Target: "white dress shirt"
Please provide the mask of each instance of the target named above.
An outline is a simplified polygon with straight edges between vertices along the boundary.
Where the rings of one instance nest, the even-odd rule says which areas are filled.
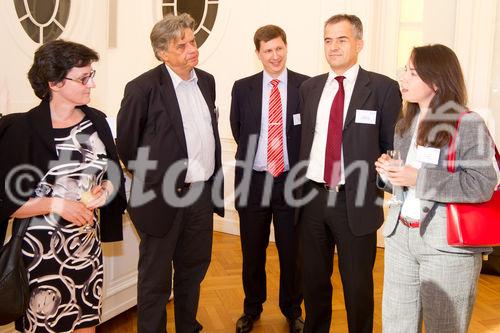
[[[307,178],[316,182],[324,183],[324,169],[326,146],[331,105],[336,94],[339,88],[339,84],[335,77],[340,76],[330,69],[321,97],[318,107],[314,135],[310,156],[309,164],[306,175]],[[356,64],[341,75],[345,77],[343,84],[345,93],[343,117],[344,123],[352,95],[353,90],[360,67],[359,64]],[[341,177],[338,185],[345,184],[344,159],[343,156],[343,146],[341,149]]]
[[[273,79],[264,69],[263,73],[262,94],[261,127],[255,159],[254,160],[253,169],[257,171],[267,171],[267,156],[268,134],[269,103],[272,86],[271,82]],[[284,171],[289,170],[289,163],[287,150],[286,129],[287,92],[287,77],[288,72],[286,67],[277,79],[280,81],[278,87],[280,94],[282,109],[283,135]]]
[[[421,208],[420,201],[416,196],[415,187],[408,187],[408,190],[404,192],[405,197],[404,198],[400,215],[406,218],[409,218],[415,220],[420,220],[420,212]],[[421,168],[422,163],[417,160],[417,152],[416,137],[418,132],[419,116],[421,115],[418,115],[416,128],[413,134],[409,150],[407,156],[405,164],[413,167],[417,169]]]
[[[188,164],[185,182],[190,183],[207,180],[213,175],[215,168],[215,140],[212,125],[210,111],[197,83],[198,79],[194,70],[191,71],[189,80],[184,80],[178,76],[167,64],[166,67],[171,77],[180,109],[187,149],[188,157]],[[167,146],[164,150],[168,150]]]

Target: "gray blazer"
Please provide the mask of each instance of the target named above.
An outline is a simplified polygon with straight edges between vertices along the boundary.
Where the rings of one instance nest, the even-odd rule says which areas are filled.
[[[441,251],[457,253],[473,253],[490,251],[491,248],[450,247],[447,243],[446,210],[446,203],[455,202],[466,202],[471,203],[488,201],[491,197],[497,183],[497,176],[492,157],[494,156],[493,143],[485,124],[480,116],[471,112],[463,117],[458,132],[456,158],[456,172],[452,174],[447,171],[448,144],[441,148],[438,165],[423,163],[418,173],[416,187],[416,195],[421,201],[420,222],[421,220],[420,233],[423,240],[430,246]],[[417,117],[415,117],[410,130],[405,133],[402,137],[395,133],[394,149],[400,149],[403,160],[406,160],[413,134],[417,125]],[[401,205],[392,205],[389,210],[383,231],[384,236],[391,237],[398,223]],[[395,193],[402,201],[405,194],[401,187],[395,187]],[[386,191],[392,188],[390,183],[384,184],[379,181]]]

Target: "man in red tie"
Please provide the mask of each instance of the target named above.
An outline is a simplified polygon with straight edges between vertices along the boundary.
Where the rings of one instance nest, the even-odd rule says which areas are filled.
[[[330,66],[329,73],[312,78],[305,82],[300,89],[302,125],[300,160],[307,164],[298,177],[306,182],[297,192],[300,198],[311,197],[297,213],[304,284],[303,290],[306,314],[304,332],[315,333],[329,333],[332,314],[332,289],[333,255],[336,246],[338,255],[338,263],[343,285],[349,332],[373,332],[373,282],[372,273],[376,252],[376,231],[383,222],[382,193],[375,186],[376,174],[374,163],[380,153],[392,148],[395,122],[401,109],[401,99],[397,82],[385,76],[362,69],[358,63],[358,54],[363,46],[363,24],[357,16],[344,14],[331,17],[326,22],[324,28],[324,48],[326,59]]]
[[[301,123],[298,107],[299,102],[298,93],[300,84],[309,77],[286,69],[287,49],[286,33],[280,28],[274,25],[267,25],[258,29],[254,35],[255,51],[264,68],[262,72],[236,81],[233,86],[230,119],[233,136],[238,146],[236,156],[237,164],[235,170],[236,208],[240,218],[240,230],[243,258],[243,285],[245,294],[244,313],[236,323],[236,333],[251,332],[255,320],[259,319],[266,299],[266,274],[265,270],[266,254],[269,239],[271,222],[273,222],[275,239],[280,261],[280,286],[279,305],[282,312],[288,321],[290,332],[302,332],[303,324],[300,305],[302,300],[297,271],[297,240],[294,223],[294,209],[285,203],[284,192],[285,180],[289,170],[297,163],[300,139]],[[244,175],[244,163],[249,163],[250,174]]]

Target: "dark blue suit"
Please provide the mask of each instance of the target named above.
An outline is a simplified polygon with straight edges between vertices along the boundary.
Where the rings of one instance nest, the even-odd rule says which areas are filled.
[[[266,176],[273,177],[266,172],[253,171],[249,191],[248,204],[244,204],[237,196],[236,205],[240,219],[240,232],[243,256],[243,284],[245,293],[244,312],[249,315],[258,316],[262,311],[262,305],[266,299],[266,275],[265,271],[266,253],[270,231],[270,224],[273,220],[276,244],[280,261],[280,293],[279,302],[281,311],[287,318],[292,319],[299,317],[301,313],[300,305],[302,298],[298,284],[297,263],[297,252],[298,248],[294,223],[294,210],[284,201],[284,182],[288,172],[284,173],[274,179],[269,203],[262,205],[262,200],[265,180]],[[235,158],[241,161],[245,160],[248,154],[252,160],[248,161],[253,165],[257,146],[249,146],[249,140],[253,135],[258,138],[261,130],[263,71],[252,76],[236,81],[233,87],[230,119],[233,136],[238,146]],[[288,158],[290,169],[298,162],[301,128],[299,122],[294,124],[293,117],[299,115],[299,86],[309,77],[288,70],[287,77],[287,99],[286,122],[285,127]],[[241,183],[243,175],[243,170],[240,166],[235,168],[235,189]]]

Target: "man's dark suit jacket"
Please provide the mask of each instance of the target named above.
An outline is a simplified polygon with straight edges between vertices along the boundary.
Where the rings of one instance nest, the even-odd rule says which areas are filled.
[[[125,166],[129,169],[129,162],[136,159],[138,148],[149,147],[149,160],[157,161],[157,167],[152,170],[148,170],[144,179],[140,179],[134,174],[132,186],[142,187],[144,193],[152,189],[156,197],[147,203],[136,207],[129,204],[128,210],[134,224],[141,232],[152,235],[161,236],[165,235],[169,230],[179,208],[168,204],[164,198],[162,191],[163,180],[167,171],[176,162],[188,159],[187,149],[180,109],[171,78],[163,63],[131,81],[126,85],[124,94],[117,120],[117,144],[119,155]],[[195,69],[198,80],[198,85],[210,111],[215,142],[215,168],[213,178],[220,171],[222,178],[221,163],[221,147],[215,111],[215,81],[212,75],[199,69]],[[166,189],[171,193],[181,192],[181,188],[186,186],[184,182],[187,169],[187,162],[184,169],[175,180],[175,188]],[[214,204],[214,212],[221,216],[224,216],[223,193],[223,178],[218,195],[221,200],[217,200]]]
[[[235,157],[236,160],[245,160],[249,148],[248,143],[250,136],[257,135],[256,145],[251,153],[251,165],[253,165],[258,144],[258,140],[261,130],[262,108],[262,97],[263,71],[254,75],[236,81],[233,87],[232,94],[232,100],[230,116],[231,129],[235,140],[238,146]],[[288,155],[290,169],[298,162],[301,130],[300,124],[294,125],[293,120],[294,115],[299,114],[298,104],[299,100],[299,86],[310,77],[288,70],[287,86],[286,134]],[[235,173],[235,187],[237,187],[241,181],[243,174],[242,168],[236,168]],[[238,200],[236,202],[237,209],[239,207]]]
[[[354,168],[352,172],[346,173],[346,181],[345,185],[348,219],[351,232],[355,235],[360,236],[375,232],[383,222],[383,211],[381,202],[377,203],[377,199],[382,200],[383,194],[381,190],[376,187],[376,172],[374,163],[380,155],[393,147],[394,130],[395,124],[401,109],[401,96],[397,82],[385,76],[364,70],[360,67],[344,123],[342,143],[345,169],[353,167],[353,163],[363,163],[367,168],[367,176],[361,176],[360,168]],[[328,75],[324,74],[310,79],[303,84],[300,90],[300,109],[302,120],[302,138],[300,150],[300,161],[309,160],[314,136],[318,106]],[[357,123],[355,121],[356,113],[357,109],[377,111],[376,125]],[[363,194],[361,204],[356,206],[356,197]],[[305,174],[306,169],[302,169],[301,177]],[[298,195],[305,195],[299,188]]]

